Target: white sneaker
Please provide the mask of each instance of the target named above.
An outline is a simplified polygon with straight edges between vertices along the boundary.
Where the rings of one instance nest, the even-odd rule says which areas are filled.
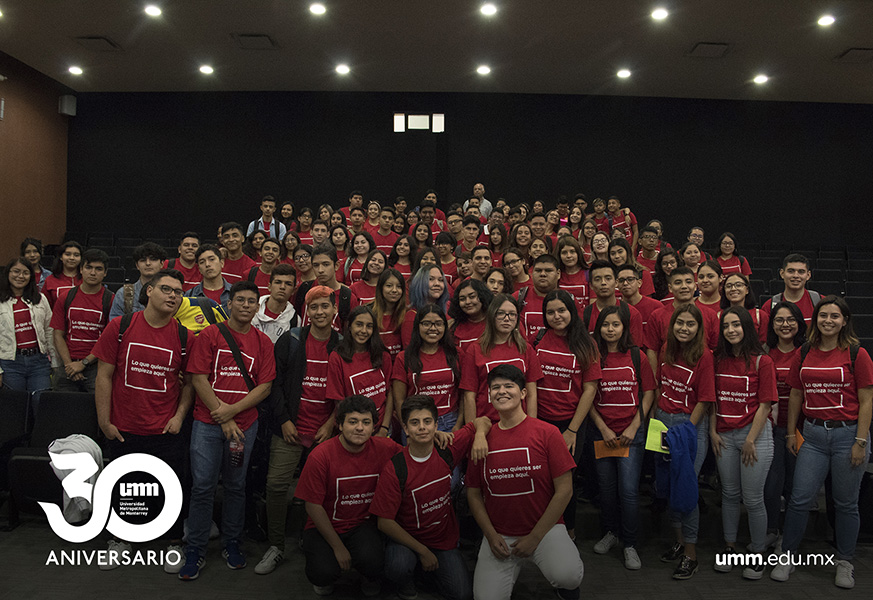
[[[334,591],[334,585],[321,586],[313,585],[313,590],[316,595],[321,596],[328,596],[332,595]]]
[[[836,560],[836,567],[835,586],[846,589],[852,589],[855,584],[853,565],[849,561],[843,560]]]
[[[107,549],[108,551],[107,561],[105,564],[101,564],[99,568],[105,571],[112,570],[120,566],[121,556],[124,551],[128,552],[132,551],[132,546],[126,542],[115,540],[109,540]]]
[[[595,545],[593,549],[596,554],[606,554],[619,542],[618,538],[610,531],[599,541]]]
[[[270,546],[269,548],[260,561],[253,570],[257,574],[268,574],[272,572],[283,558],[283,553],[275,546]]]
[[[163,568],[165,573],[172,574],[178,574],[185,561],[185,554],[181,545],[177,544],[170,544],[165,550]]]
[[[788,553],[783,553],[777,556],[781,557],[788,556],[789,564],[784,564],[778,563],[773,569],[770,574],[770,579],[776,581],[783,582],[788,581],[791,574],[795,571],[795,567],[790,564],[790,556]]]
[[[623,553],[624,551],[624,564],[626,569],[631,570],[637,570],[641,569],[641,561],[637,552],[634,547],[625,547]]]

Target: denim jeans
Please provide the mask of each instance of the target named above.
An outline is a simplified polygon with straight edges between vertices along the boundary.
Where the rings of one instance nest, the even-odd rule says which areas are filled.
[[[640,426],[628,451],[628,457],[607,457],[596,460],[596,470],[599,482],[601,509],[601,527],[603,534],[609,531],[619,534],[624,547],[632,547],[636,545],[639,522],[639,485],[645,447],[646,429]],[[593,440],[602,441],[602,434],[595,427]]]
[[[765,425],[755,441],[757,461],[748,467],[742,463],[742,449],[752,425],[719,433],[723,444],[720,456],[716,457],[722,488],[722,517],[725,542],[736,543],[740,517],[740,500],[745,505],[748,515],[752,552],[762,552],[766,549],[767,517],[764,502],[764,486],[773,456],[773,443],[770,422]]]
[[[231,466],[229,442],[225,437],[221,426],[194,420],[192,430],[190,452],[192,489],[188,520],[188,546],[197,549],[203,556],[209,539],[215,495],[220,475],[223,485],[223,498],[221,531],[223,544],[240,540],[243,533],[245,518],[245,487],[246,475],[253,445],[257,436],[257,421],[248,429],[244,431],[245,445],[243,465],[239,467]]]
[[[681,528],[684,539],[686,543],[696,544],[699,528],[699,508],[695,507],[692,511],[685,513],[679,513],[669,509],[669,517],[671,525],[675,530]],[[695,475],[698,475],[704,462],[709,444],[709,415],[705,414],[697,425],[697,452],[694,464]],[[690,420],[690,414],[680,413],[667,413],[658,407],[655,417],[669,428],[673,426]],[[667,460],[666,455],[661,455],[661,460]]]
[[[798,453],[791,497],[786,513],[783,540],[783,550],[796,552],[805,533],[809,512],[815,502],[817,494],[827,474],[831,473],[833,496],[836,514],[835,525],[836,559],[841,560],[853,560],[860,524],[858,505],[860,487],[870,451],[868,447],[865,451],[865,459],[861,465],[854,467],[850,463],[852,449],[857,431],[857,425],[827,429],[821,425],[814,425],[807,421],[802,429],[805,440]]]
[[[432,579],[441,595],[448,600],[470,600],[472,596],[472,577],[460,552],[457,548],[449,550],[438,550],[429,548],[438,560],[439,566],[434,572],[422,572],[426,579]],[[413,584],[416,567],[420,561],[418,555],[406,546],[389,540],[386,546],[384,571],[387,579],[396,584],[399,589]]]
[[[764,486],[764,498],[767,515],[767,523],[768,531],[782,531],[781,517],[782,505],[782,496],[786,501],[786,506],[790,499],[794,476],[796,457],[785,448],[785,437],[787,432],[785,427],[773,427],[773,460]]]
[[[0,368],[2,368],[2,385],[8,389],[32,392],[51,389],[51,362],[48,356],[44,354],[37,354],[26,356],[18,354],[14,360],[0,360]]]

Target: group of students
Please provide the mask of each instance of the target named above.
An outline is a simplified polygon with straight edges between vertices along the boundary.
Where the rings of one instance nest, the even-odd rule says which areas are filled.
[[[758,307],[734,235],[722,235],[716,260],[704,259],[702,228],[694,228],[678,253],[662,240],[657,221],[638,230],[635,217],[615,199],[593,201],[595,214],[586,217],[584,196],[548,212],[486,201],[481,183],[464,205],[440,215],[429,192],[408,235],[391,231],[406,205],[364,207],[361,192],[351,193],[347,221],[316,230],[311,211],[285,224],[273,218],[275,199],[265,198],[248,234],[263,232],[256,263],[241,224],[224,223],[219,245],[202,245],[194,232],[181,237],[178,259],[167,259],[162,247],[145,244],[134,252],[140,279],[112,297],[101,285],[109,257],[68,241],[51,276],[39,269],[40,243],[28,238],[0,281],[0,362],[4,386],[45,390],[54,358],[54,383],[96,391],[98,415],[113,456],[132,451],[155,453],[176,468],[189,459],[192,469],[185,564],[165,566],[187,581],[198,577],[205,560],[212,503],[219,475],[226,489],[222,530],[225,560],[231,569],[246,566],[240,547],[248,461],[260,442],[269,456],[266,483],[269,548],[254,571],[270,574],[283,559],[288,494],[299,462],[306,457],[296,492],[309,516],[303,538],[307,576],[318,594],[328,594],[342,570],[359,569],[364,593],[375,593],[382,572],[406,599],[415,596],[415,569],[435,576],[445,597],[508,598],[522,559],[533,559],[562,597],[576,597],[583,570],[575,540],[576,467],[589,443],[600,492],[602,537],[593,548],[602,555],[621,543],[625,568],[642,568],[637,550],[639,486],[647,432],[654,418],[665,426],[670,454],[658,457],[657,492],[667,499],[677,541],[660,559],[676,563],[673,578],[690,579],[697,570],[697,478],[709,448],[716,457],[721,484],[725,554],[736,551],[741,501],[748,513],[752,553],[764,553],[781,538],[781,551],[796,554],[819,488],[829,474],[836,511],[837,586],[854,586],[852,561],[859,528],[858,494],[866,463],[873,392],[873,364],[853,333],[851,312],[843,299],[806,290],[810,263],[800,255],[788,255],[781,270],[786,290]],[[457,553],[458,532],[452,504],[462,483],[483,539],[472,580]],[[188,443],[172,438],[193,406],[194,426]],[[794,567],[791,560],[772,569],[770,579],[786,581]],[[764,576],[763,560],[742,570],[748,580]],[[180,525],[168,534],[172,545],[181,544]],[[779,512],[782,496],[788,502],[783,525]],[[318,217],[336,215],[322,205]]]

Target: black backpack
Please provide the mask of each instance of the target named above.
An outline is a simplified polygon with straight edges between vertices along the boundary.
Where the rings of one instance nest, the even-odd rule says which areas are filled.
[[[109,316],[114,294],[106,288],[103,288],[102,303],[102,318],[101,322],[109,323]],[[75,286],[69,291],[64,302],[64,316],[65,320],[74,299],[79,288],[79,286]]]
[[[405,458],[405,453],[402,451],[394,455],[391,460],[399,483],[399,489],[402,496],[408,477],[408,467]],[[443,460],[448,465],[450,473],[454,470],[454,460],[451,451],[447,448],[440,448],[434,444],[434,449]]]

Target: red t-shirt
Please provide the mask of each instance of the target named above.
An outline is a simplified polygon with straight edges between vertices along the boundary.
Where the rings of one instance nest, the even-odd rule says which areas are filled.
[[[597,356],[583,373],[577,358],[569,348],[567,339],[556,334],[553,330],[548,329],[536,347],[536,354],[540,363],[543,375],[537,386],[537,418],[553,421],[571,419],[575,413],[582,393],[583,382],[597,381],[601,376],[600,364]],[[535,331],[531,339],[537,335]]]
[[[563,271],[561,273],[558,285],[560,289],[565,290],[573,296],[580,316],[589,302],[589,294],[588,271],[584,269],[581,269],[574,274],[569,274]]]
[[[224,267],[222,271],[223,278],[232,285],[240,281],[247,280],[249,272],[257,263],[254,260],[243,254],[240,258],[233,260],[228,257],[225,261]]]
[[[227,404],[234,404],[244,399],[249,392],[244,379],[237,365],[229,346],[216,325],[209,325],[198,335],[197,344],[193,347],[186,371],[193,374],[207,374],[209,382],[219,400]],[[272,381],[275,377],[275,362],[272,342],[267,335],[254,327],[250,327],[249,331],[243,334],[228,328],[233,339],[238,345],[243,363],[255,386]],[[234,417],[237,426],[245,432],[258,418],[258,412],[256,406],[241,412]],[[194,410],[194,419],[209,424],[214,424],[209,410],[198,395]]]
[[[401,446],[389,438],[371,437],[361,452],[351,453],[343,447],[339,437],[333,437],[315,447],[307,458],[295,491],[295,496],[306,502],[320,505],[325,509],[333,527],[338,534],[352,530],[370,517],[369,510],[380,474],[393,455],[402,450]],[[311,519],[307,518],[305,529],[316,528]]]
[[[348,277],[346,277],[344,272],[344,283],[350,285],[360,280],[361,278],[361,274],[364,264],[356,257],[352,262],[349,268],[348,273]]]
[[[183,290],[187,291],[195,287],[202,282],[202,275],[196,262],[194,262],[191,268],[186,268],[183,264],[181,259],[172,259],[175,264],[171,267],[169,265],[171,260],[164,261],[163,268],[171,268],[178,270],[184,276]]]
[[[445,263],[440,263],[447,285],[453,286],[457,284],[459,279],[456,260],[452,260],[451,262]]]
[[[800,309],[808,328],[811,324],[812,317],[814,309],[814,305],[811,298],[808,290],[804,289],[803,295],[799,301],[794,304]],[[772,296],[763,305],[761,309],[765,316],[765,321],[769,323],[772,307]],[[781,300],[785,300],[784,295]]]
[[[771,422],[775,413],[775,425],[778,427],[787,427],[787,422],[788,402],[791,388],[787,381],[791,366],[794,359],[795,355],[799,353],[799,346],[791,352],[784,353],[777,348],[770,349],[769,355],[774,364],[775,369],[778,400],[778,406],[771,406]]]
[[[642,251],[637,255],[636,262],[638,263],[646,269],[647,269],[650,275],[653,276],[655,272],[655,266],[657,258],[657,253],[655,257],[656,258],[648,259],[643,256]]]
[[[222,305],[222,301],[221,297],[224,292],[224,288],[214,290],[210,290],[203,287],[203,292],[205,296],[220,305]]]
[[[458,324],[453,333],[456,344],[458,348],[459,355],[463,355],[469,345],[479,340],[484,333],[486,321],[483,319],[478,322],[467,321]]]
[[[60,293],[68,290],[82,283],[81,277],[77,276],[74,278],[68,277],[62,273],[58,276],[51,274],[46,278],[44,285],[41,292],[46,296],[52,308]]]
[[[25,301],[18,297],[13,304],[13,311],[16,345],[17,349],[22,350],[30,349],[38,347],[38,341],[36,331],[33,324],[29,306]]]
[[[642,317],[640,313],[634,306],[628,305],[630,317],[630,330],[632,342],[641,347],[649,347],[645,342]],[[590,306],[592,307],[590,319],[587,325],[589,333],[593,335],[597,320],[599,319],[600,310],[596,302],[592,302]]]
[[[657,385],[650,365],[641,351],[639,378],[634,368],[631,352],[609,352],[601,369],[601,376],[594,402],[594,406],[610,430],[620,435],[631,423],[638,412],[641,400],[639,393],[639,381],[642,380],[642,388],[644,392],[656,389]]]
[[[642,319],[643,333],[643,337],[645,337],[645,331],[649,320],[652,314],[663,306],[661,302],[650,297],[642,295],[640,301],[632,306],[638,310]],[[642,343],[645,340],[641,340]]]
[[[661,387],[661,393],[658,402],[658,407],[665,412],[673,414],[681,413],[690,414],[698,402],[715,402],[714,368],[712,352],[706,349],[697,364],[692,367],[688,365],[679,357],[676,364],[672,365],[665,364],[662,351],[659,359],[658,380]]]
[[[752,357],[748,369],[743,358],[731,357],[719,360],[716,372],[716,431],[721,432],[744,427],[752,422],[760,403],[773,403],[777,402],[776,374],[773,360],[765,354],[758,357]]]
[[[702,311],[709,311],[713,313],[718,317],[721,310],[719,301],[711,304],[701,302],[700,297],[694,299],[695,305]]]
[[[645,347],[657,351],[662,349],[666,340],[670,321],[675,308],[671,304],[652,312],[645,330]],[[719,332],[719,319],[713,311],[701,309],[704,327],[704,333],[707,347],[712,351],[717,347]]]
[[[536,383],[544,377],[535,350],[531,344],[526,344],[524,352],[519,352],[516,345],[511,341],[492,347],[488,356],[483,356],[480,343],[472,343],[468,345],[461,361],[463,367],[460,386],[461,390],[472,391],[476,393],[476,416],[487,416],[493,421],[499,420],[499,416],[490,401],[487,380],[488,372],[496,366],[502,364],[512,364],[520,368],[525,375],[525,383]]]
[[[112,383],[112,395],[110,421],[121,431],[139,435],[160,435],[167,422],[175,415],[180,395],[179,373],[185,369],[187,360],[182,359],[178,323],[174,318],[164,327],[154,328],[146,321],[143,312],[135,312],[120,344],[118,338],[122,317],[115,318],[106,327],[92,351],[99,360],[115,366]],[[186,352],[190,353],[195,345],[193,332],[188,332]]]
[[[523,307],[519,316],[519,329],[524,337],[528,338],[545,326],[543,316],[543,301],[546,296],[541,296],[532,285],[525,294]],[[520,292],[514,292],[513,297],[518,301]]]
[[[554,479],[576,467],[575,463],[567,448],[560,431],[552,425],[534,418],[525,418],[521,423],[505,431],[496,423],[487,436],[489,451],[487,457],[477,465],[469,464],[465,482],[468,487],[480,489],[489,518],[496,531],[502,535],[519,537],[529,534],[542,516],[555,492]],[[563,523],[562,515],[557,522]]]
[[[258,287],[259,293],[260,296],[264,296],[269,295],[269,287],[270,279],[271,275],[263,272],[258,268],[255,273],[255,277],[254,282]]]
[[[357,298],[360,305],[370,304],[375,300],[376,290],[376,285],[372,285],[363,280],[359,280],[350,285],[350,289]]]
[[[859,349],[852,372],[850,350],[837,348],[829,351],[811,348],[801,365],[801,352],[795,354],[788,377],[788,384],[793,389],[804,390],[803,412],[806,417],[827,420],[857,420],[859,411],[858,389],[873,386],[873,362],[865,349]]]
[[[402,264],[398,262],[392,267],[396,270],[403,276],[407,283],[408,283],[411,276],[411,264]]]
[[[594,220],[598,231],[604,232],[608,235],[612,234],[610,230],[609,218],[605,212],[603,217],[598,217],[595,215],[591,215]]]
[[[410,455],[408,447],[402,450],[407,467],[407,476],[403,491],[401,492],[393,460],[386,463],[380,475],[369,511],[375,516],[394,520],[415,539],[429,548],[441,550],[450,550],[457,547],[459,536],[458,522],[451,500],[451,485],[452,473],[447,463],[435,450],[422,462]],[[468,424],[455,433],[454,443],[449,447],[455,466],[468,454],[475,436],[475,430],[472,424]]]
[[[328,364],[329,356],[327,350],[328,340],[318,341],[310,334],[306,340],[306,370],[303,380],[296,425],[298,432],[303,436],[314,437],[320,427],[333,415],[335,404],[332,400],[326,398],[328,375]]]
[[[392,319],[392,315],[387,314],[383,316],[382,328],[380,328],[379,333],[381,340],[386,349],[393,358],[397,356],[402,351],[401,333],[401,329],[399,325],[393,324]]]
[[[383,236],[378,232],[378,228],[371,234],[376,244],[376,248],[383,251],[387,255],[391,253],[394,244],[400,236],[391,230],[387,235]]]
[[[363,226],[363,230],[372,235],[378,231],[380,226],[378,221],[374,224],[370,223],[369,219],[365,219]]]
[[[612,215],[613,229],[621,230],[629,244],[633,244],[633,231],[632,226],[637,224],[637,220],[633,212],[627,211],[627,216],[625,213],[625,209],[621,208],[618,215]]]
[[[418,311],[413,307],[409,306],[405,314],[403,323],[401,323],[401,340],[404,348],[410,344],[413,330],[414,330],[414,321]]]
[[[65,291],[59,298],[54,307],[50,326],[54,329],[64,331],[66,341],[70,356],[74,360],[80,360],[88,356],[108,323],[108,315],[105,321],[103,317],[103,296],[104,292],[102,288],[96,294],[87,294],[80,288],[77,292],[68,311],[64,314],[64,307],[69,291]]]
[[[305,232],[298,229],[297,232],[300,239],[300,243],[303,244],[313,245],[313,238],[311,229]]]
[[[523,282],[513,282],[513,294],[517,293],[522,287],[533,287],[533,280],[530,276],[527,281]]]
[[[407,397],[419,394],[430,396],[434,401],[440,416],[457,411],[458,407],[457,395],[458,387],[458,382],[453,371],[449,365],[445,353],[441,347],[433,354],[428,354],[422,351],[419,354],[422,366],[418,372],[408,372],[405,365],[405,352],[401,352],[395,360],[392,372],[392,379],[404,382],[407,387]]]
[[[326,397],[337,403],[350,395],[363,395],[374,401],[379,414],[379,425],[384,414],[392,367],[391,355],[387,352],[383,353],[382,364],[380,368],[374,368],[371,362],[369,352],[359,352],[354,354],[351,363],[344,360],[335,352],[330,355],[328,365],[328,380]]]
[[[752,275],[752,271],[748,261],[744,257],[742,262],[739,257],[735,255],[726,260],[719,255],[717,261],[721,267],[725,277],[730,274],[741,273],[747,276],[747,277]]]

